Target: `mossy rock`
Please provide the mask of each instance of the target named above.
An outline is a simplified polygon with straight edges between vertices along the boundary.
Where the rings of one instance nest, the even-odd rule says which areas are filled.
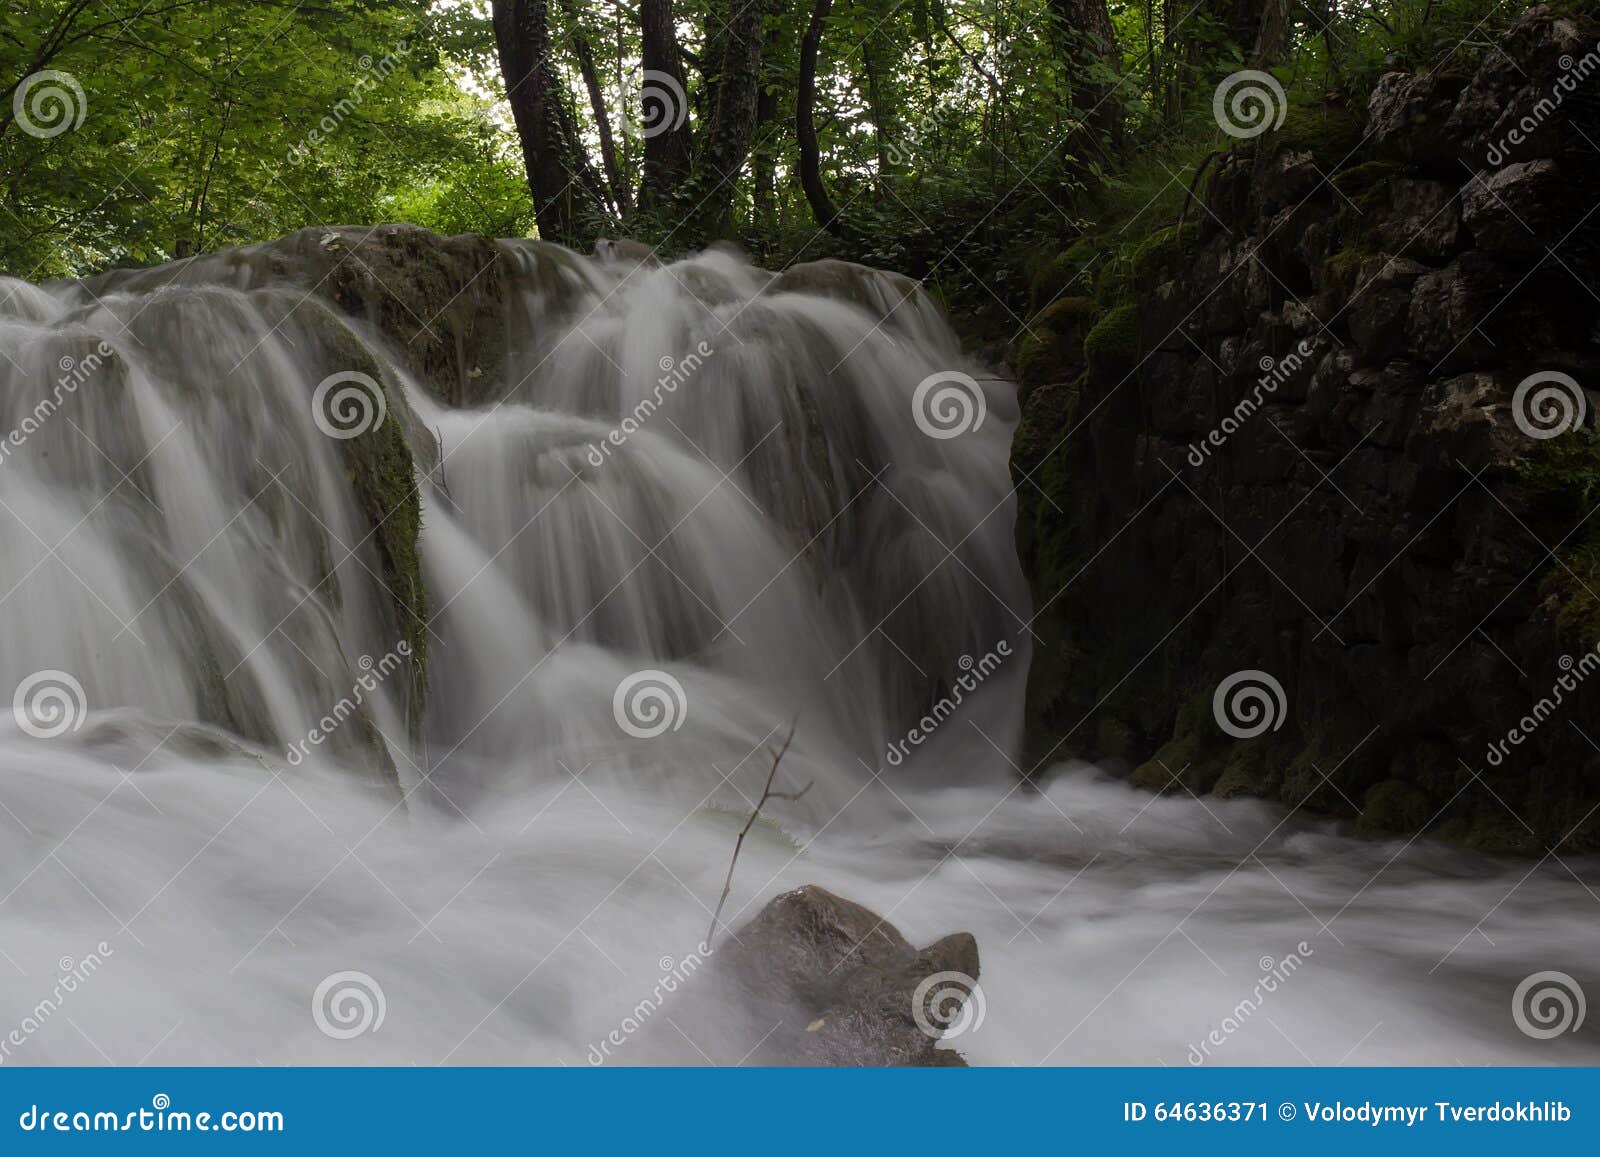
[[[1124,379],[1138,363],[1140,351],[1139,309],[1130,303],[1111,310],[1090,330],[1084,341],[1084,353],[1090,382],[1100,385],[1115,385]]]
[[[1483,852],[1525,856],[1544,851],[1532,833],[1510,814],[1503,812],[1499,815],[1485,814],[1453,818],[1435,827],[1431,834],[1442,841]]]
[[[1427,794],[1413,784],[1395,779],[1389,779],[1376,784],[1367,791],[1357,821],[1357,830],[1371,834],[1407,834],[1419,831],[1426,826],[1434,811]]]
[[[1342,170],[1330,178],[1330,182],[1338,192],[1363,209],[1379,207],[1387,202],[1389,181],[1402,170],[1400,166],[1391,161],[1383,160],[1369,160]]]
[[[1065,297],[1057,300],[1040,312],[1030,327],[1030,336],[1024,340],[1018,359],[1018,372],[1025,386],[1064,381],[1077,377],[1082,368],[1084,337],[1098,311],[1092,299],[1085,297]]]
[[[1195,250],[1193,231],[1187,236],[1182,236],[1176,226],[1169,226],[1147,236],[1135,249],[1131,258],[1132,277],[1136,288],[1152,286],[1181,276],[1187,256]]]
[[[1282,753],[1272,744],[1249,741],[1242,741],[1234,744],[1215,783],[1211,786],[1211,792],[1219,798],[1252,797],[1270,798],[1275,784],[1277,768],[1281,765]]]
[[[1096,267],[1104,260],[1104,244],[1095,238],[1082,238],[1040,267],[1033,276],[1030,286],[1030,307],[1037,312],[1047,309],[1052,303],[1063,297],[1092,294]]]
[[[1195,692],[1183,701],[1175,718],[1172,737],[1148,760],[1135,769],[1129,778],[1134,784],[1155,791],[1177,790],[1179,783],[1192,789],[1198,782],[1202,791],[1215,776],[1215,768],[1219,766],[1225,738],[1216,724],[1209,692]]]
[[[1337,106],[1324,104],[1303,106],[1290,105],[1281,127],[1261,139],[1263,155],[1270,156],[1287,149],[1310,152],[1317,162],[1326,167],[1338,166],[1349,160],[1362,143],[1363,131],[1360,120],[1350,112]]]
[[[1321,287],[1335,288],[1346,294],[1353,293],[1357,285],[1361,267],[1376,254],[1360,248],[1347,248],[1332,255],[1322,264],[1319,282]]]

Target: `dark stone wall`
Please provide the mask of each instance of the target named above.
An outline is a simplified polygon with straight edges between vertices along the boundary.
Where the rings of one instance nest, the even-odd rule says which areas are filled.
[[[1021,358],[1025,412],[1012,457],[1020,501],[1018,540],[1041,613],[1030,694],[1031,754],[1037,762],[1076,754],[1110,762],[1154,790],[1256,795],[1355,820],[1365,831],[1431,831],[1471,845],[1521,853],[1600,846],[1600,656],[1584,657],[1600,630],[1600,458],[1590,392],[1586,424],[1552,439],[1530,437],[1515,419],[1515,388],[1531,374],[1562,373],[1592,391],[1600,387],[1600,48],[1594,28],[1535,9],[1473,71],[1384,74],[1365,110],[1291,107],[1282,128],[1212,159],[1181,225],[1151,237],[1135,256],[1126,286],[1076,288],[1072,249],[1052,267],[1058,293]],[[1241,669],[1268,672],[1285,691],[1278,729],[1238,740],[1220,727],[1211,701],[1220,682]],[[1490,758],[1513,726],[1530,733]]]

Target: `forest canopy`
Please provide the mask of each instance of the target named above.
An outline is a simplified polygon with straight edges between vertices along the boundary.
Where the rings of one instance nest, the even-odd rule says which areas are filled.
[[[587,250],[599,237],[631,236],[671,253],[727,239],[771,263],[835,254],[901,270],[1003,316],[1024,309],[1029,267],[1095,222],[1122,218],[1137,234],[1171,222],[1197,164],[1231,142],[1213,109],[1223,81],[1245,69],[1268,76],[1266,117],[1282,120],[1283,107],[1358,108],[1383,68],[1450,54],[1463,69],[1525,5],[1482,0],[540,0],[39,0],[0,16],[0,269],[32,280],[161,261],[318,225],[407,221],[442,232],[545,236]]]

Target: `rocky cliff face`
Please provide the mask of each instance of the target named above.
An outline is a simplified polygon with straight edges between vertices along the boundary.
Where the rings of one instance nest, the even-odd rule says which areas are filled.
[[[1185,222],[1145,243],[1123,287],[1088,289],[1092,243],[1073,247],[1054,267],[1061,289],[1022,356],[1025,413],[1012,460],[1020,491],[1019,542],[1042,610],[1030,698],[1033,757],[1077,754],[1118,763],[1153,790],[1259,795],[1354,819],[1367,831],[1432,831],[1480,847],[1531,852],[1600,847],[1600,533],[1600,452],[1592,426],[1600,369],[1600,215],[1600,48],[1594,28],[1535,9],[1473,70],[1387,73],[1362,114],[1292,107],[1282,128],[1215,159]],[[1262,685],[1264,717],[1227,717],[1228,688]]]

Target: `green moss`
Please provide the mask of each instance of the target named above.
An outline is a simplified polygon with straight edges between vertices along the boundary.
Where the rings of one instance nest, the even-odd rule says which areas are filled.
[[[1273,155],[1286,149],[1310,152],[1316,161],[1330,167],[1345,163],[1362,143],[1363,133],[1360,121],[1345,109],[1330,105],[1291,105],[1279,129],[1260,139],[1266,155]]]
[[[1175,225],[1155,231],[1145,238],[1134,250],[1130,259],[1132,276],[1136,286],[1149,286],[1178,276],[1182,271],[1185,257],[1194,250],[1193,230],[1187,237],[1181,237]]]
[[[1037,312],[1045,309],[1060,298],[1070,295],[1086,295],[1092,293],[1095,268],[1104,258],[1104,245],[1096,238],[1082,238],[1047,262],[1034,273],[1030,286],[1030,307]]]
[[[1226,739],[1215,724],[1209,692],[1197,691],[1183,701],[1175,718],[1172,737],[1147,761],[1135,769],[1129,778],[1134,784],[1155,791],[1180,790],[1185,787],[1198,791],[1208,790],[1222,763],[1221,756]]]
[[[1343,169],[1332,177],[1330,183],[1347,198],[1359,204],[1377,194],[1386,199],[1388,192],[1387,183],[1399,170],[1399,166],[1392,162],[1383,160],[1371,160]]]
[[[1487,813],[1450,819],[1433,829],[1431,834],[1442,841],[1485,852],[1520,855],[1530,855],[1543,851],[1533,834],[1511,815],[1502,811],[1498,815]]]
[[[400,416],[407,413],[398,383],[384,383],[391,407],[382,425],[344,443],[347,468],[358,498],[372,526],[383,582],[394,600],[400,634],[411,648],[412,673],[407,708],[409,726],[414,736],[419,735],[426,708],[426,673],[429,603],[420,557],[421,507],[410,446]],[[397,414],[394,403],[398,397],[401,407]]]
[[[1393,833],[1411,833],[1421,830],[1428,822],[1434,811],[1427,794],[1413,784],[1394,779],[1379,782],[1367,791],[1357,822],[1357,829],[1370,834]]]
[[[1231,798],[1240,796],[1259,797],[1270,796],[1275,778],[1275,771],[1280,765],[1275,746],[1267,743],[1239,742],[1234,744],[1219,776],[1211,789],[1213,794],[1221,798]]]
[[[1328,258],[1323,264],[1320,281],[1323,285],[1336,288],[1346,293],[1355,291],[1362,265],[1373,257],[1373,253],[1357,248],[1350,248],[1339,251]]]
[[[1114,308],[1090,330],[1084,341],[1084,353],[1090,381],[1102,385],[1113,385],[1122,380],[1138,363],[1140,344],[1138,306],[1130,304]]]

